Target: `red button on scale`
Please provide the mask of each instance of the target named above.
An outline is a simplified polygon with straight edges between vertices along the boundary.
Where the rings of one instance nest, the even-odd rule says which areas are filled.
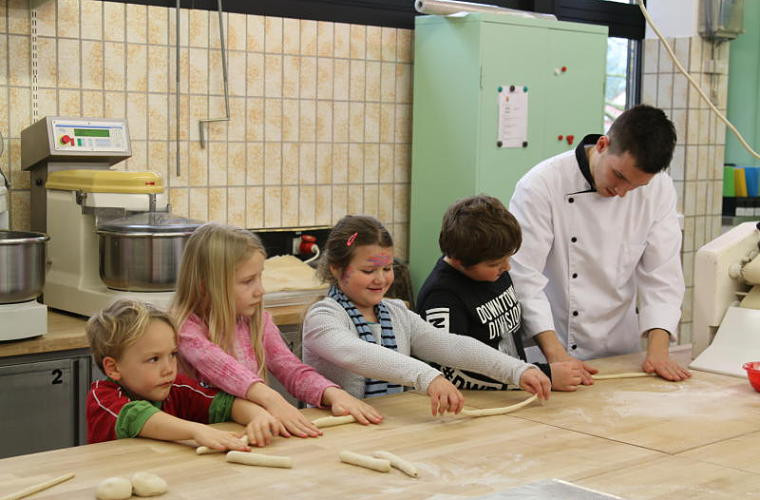
[[[63,135],[60,140],[63,145],[70,143],[73,144],[73,138],[67,135]]]

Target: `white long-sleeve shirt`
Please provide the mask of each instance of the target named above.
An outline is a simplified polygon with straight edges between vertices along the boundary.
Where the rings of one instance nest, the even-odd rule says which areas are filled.
[[[365,378],[373,378],[412,387],[425,393],[431,381],[441,373],[420,359],[480,373],[505,383],[517,386],[523,371],[534,366],[509,356],[473,338],[449,333],[433,326],[405,307],[402,301],[393,299],[383,299],[390,313],[397,346],[397,351],[360,339],[352,321],[343,307],[331,298],[325,298],[312,306],[305,317],[303,331],[303,361],[356,397],[363,398]],[[372,331],[378,337],[379,326]]]
[[[547,330],[555,330],[560,340],[575,358],[590,359],[641,350],[641,335],[653,328],[662,328],[674,336],[680,316],[684,285],[680,261],[681,234],[676,213],[676,194],[671,178],[665,173],[656,174],[648,184],[628,192],[625,197],[606,198],[593,191],[580,170],[573,150],[544,161],[529,171],[517,184],[509,208],[520,223],[523,233],[522,246],[512,260],[511,275],[522,306],[526,337],[530,337]]]

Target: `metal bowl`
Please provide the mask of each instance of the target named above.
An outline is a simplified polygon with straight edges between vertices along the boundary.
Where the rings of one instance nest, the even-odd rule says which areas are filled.
[[[143,213],[107,222],[98,227],[100,263],[99,267],[101,279],[108,288],[125,291],[148,292],[174,291],[183,250],[190,235],[202,222],[162,213]]]
[[[41,294],[45,282],[46,248],[45,243],[49,238],[45,233],[0,230],[0,304],[23,302],[35,299]]]

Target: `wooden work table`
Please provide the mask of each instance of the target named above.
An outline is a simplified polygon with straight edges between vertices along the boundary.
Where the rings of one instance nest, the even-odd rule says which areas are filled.
[[[86,319],[80,316],[48,310],[48,332],[44,335],[29,339],[4,342],[0,343],[0,358],[69,350],[84,349],[88,348],[88,343],[84,331]],[[279,326],[300,324],[305,306],[301,305],[268,307],[264,309],[270,313],[275,324]]]
[[[198,456],[190,446],[142,439],[131,439],[52,451],[0,460],[0,496],[68,472],[75,472],[77,477],[31,498],[92,498],[95,485],[106,477],[148,470],[163,476],[171,487],[165,499],[248,497],[253,495],[274,498],[345,498],[349,497],[386,498],[465,497],[491,494],[543,479],[556,478],[628,499],[673,498],[750,498],[760,492],[760,467],[755,460],[760,443],[760,397],[744,379],[696,372],[692,379],[677,384],[654,378],[606,380],[572,393],[554,393],[546,404],[534,404],[509,415],[475,418],[458,416],[430,417],[429,397],[413,392],[371,400],[386,417],[382,425],[366,427],[354,424],[324,429],[324,436],[316,439],[280,438],[261,452],[294,457],[294,469],[269,469],[225,463],[223,454]],[[339,463],[338,452],[345,449],[367,454],[380,449],[391,451],[416,464],[421,473],[418,479],[409,478],[396,470],[383,474]],[[464,393],[468,407],[505,406],[525,399],[525,392],[469,392]],[[640,357],[631,355],[593,362],[604,373],[638,371]],[[325,414],[324,410],[303,410],[311,419]],[[225,428],[240,429],[236,424],[219,424]]]

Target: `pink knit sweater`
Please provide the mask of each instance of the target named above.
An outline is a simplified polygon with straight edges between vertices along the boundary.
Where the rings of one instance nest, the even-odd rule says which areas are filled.
[[[227,353],[219,346],[210,341],[208,334],[208,327],[197,315],[193,314],[181,326],[179,332],[179,352],[181,357],[180,370],[210,386],[218,388],[237,397],[244,398],[251,384],[263,381],[257,374],[258,365],[250,338],[250,331],[246,320],[238,320],[235,331],[234,356]],[[302,363],[290,350],[283,340],[278,328],[274,325],[268,312],[264,312],[262,320],[263,326],[263,343],[266,365],[269,371],[281,382],[288,392],[302,401],[314,406],[321,406],[322,395],[325,389],[338,386],[321,375],[311,367]]]

